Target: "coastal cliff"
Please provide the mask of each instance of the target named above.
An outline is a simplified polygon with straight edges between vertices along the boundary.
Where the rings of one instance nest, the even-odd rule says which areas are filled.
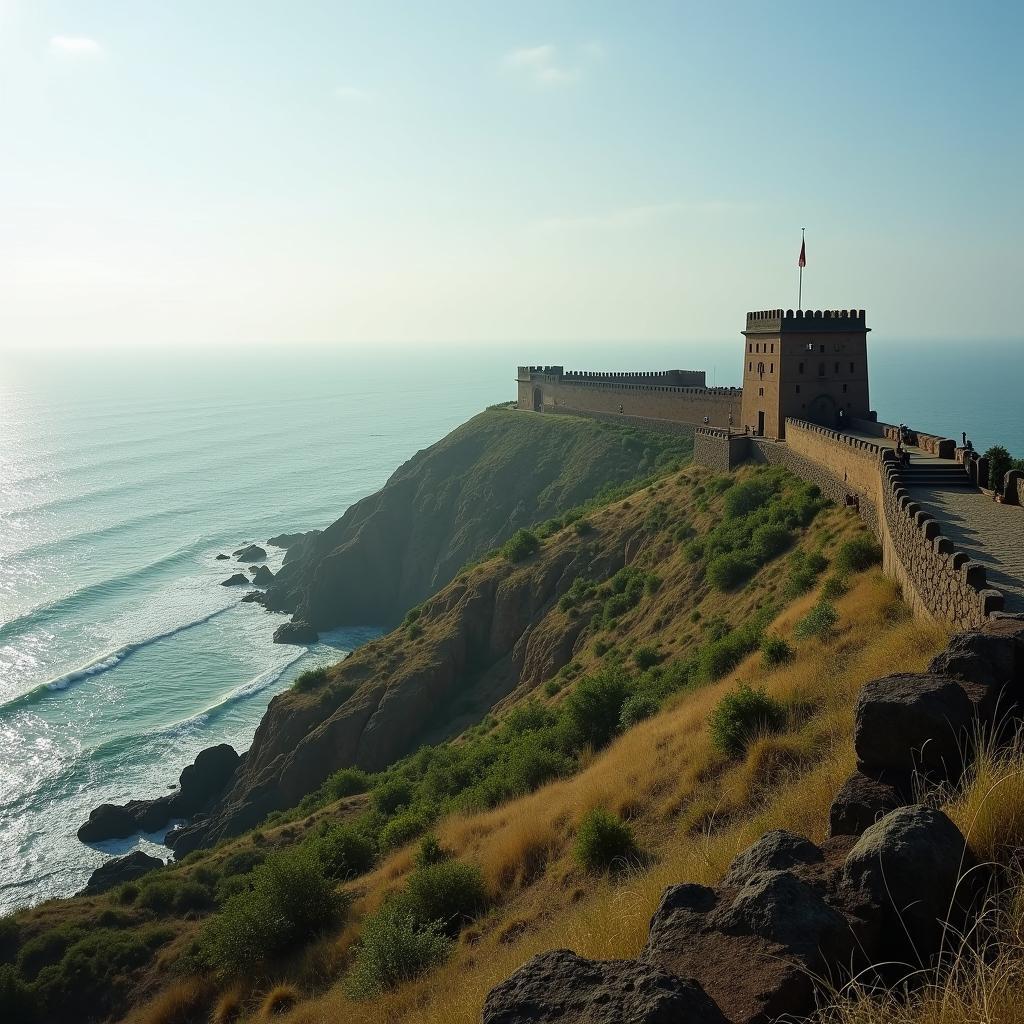
[[[478,415],[401,466],[381,490],[352,505],[334,524],[290,544],[285,564],[264,599],[270,609],[289,612],[316,630],[355,624],[393,625],[412,607],[448,583],[465,564],[489,552],[519,529],[558,515],[607,489],[652,472],[657,464],[690,451],[692,439],[641,435],[618,427],[574,417],[538,417],[507,409],[492,409]]]

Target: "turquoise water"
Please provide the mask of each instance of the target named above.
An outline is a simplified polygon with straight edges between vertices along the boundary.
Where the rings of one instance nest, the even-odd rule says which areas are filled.
[[[719,385],[739,383],[738,345],[534,347],[472,350],[429,358],[383,352],[380,357],[277,350],[236,355],[155,357],[0,356],[0,836],[0,911],[78,890],[103,858],[137,846],[158,847],[160,835],[86,847],[74,833],[96,803],[160,795],[201,748],[223,741],[245,750],[270,698],[307,667],[336,658],[374,634],[374,623],[333,633],[311,648],[272,645],[271,634],[282,618],[240,601],[240,591],[218,586],[238,565],[214,557],[278,533],[326,526],[354,501],[378,488],[400,463],[488,404],[513,397],[516,362],[558,362],[585,368],[707,367]],[[998,441],[1024,455],[1021,344],[957,346],[889,345],[872,337],[872,400],[882,418],[949,433],[966,429],[980,449]],[[284,553],[268,548],[275,569]]]

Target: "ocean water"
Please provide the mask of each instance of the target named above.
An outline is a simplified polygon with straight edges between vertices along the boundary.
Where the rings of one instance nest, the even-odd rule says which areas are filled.
[[[79,890],[103,859],[139,846],[167,855],[159,834],[87,847],[74,834],[97,803],[161,795],[201,748],[223,741],[245,750],[270,698],[307,667],[337,659],[376,633],[375,622],[335,632],[310,648],[274,645],[270,635],[283,618],[239,601],[244,591],[218,585],[239,566],[214,557],[255,539],[328,525],[353,502],[377,489],[399,464],[490,403],[513,398],[516,362],[558,362],[584,368],[706,367],[719,385],[738,383],[742,351],[736,341],[711,345],[535,346],[469,349],[437,355],[271,349],[221,354],[0,355],[0,837],[0,912]],[[872,338],[872,396],[881,418],[954,434],[966,429],[980,449],[998,441],[1024,456],[1024,361],[1020,342],[968,346],[884,345]],[[271,569],[279,565],[284,552],[269,548]]]

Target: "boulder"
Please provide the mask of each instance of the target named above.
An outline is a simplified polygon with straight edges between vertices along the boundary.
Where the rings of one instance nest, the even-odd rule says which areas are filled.
[[[294,620],[283,624],[274,631],[273,638],[274,643],[300,644],[301,645],[313,643],[317,641],[319,634],[309,623],[302,620]]]
[[[807,839],[784,830],[772,830],[734,859],[723,881],[726,886],[742,886],[754,875],[769,871],[785,870],[800,864],[820,863],[823,858],[822,851]]]
[[[303,533],[284,533],[268,539],[267,545],[276,547],[286,549],[303,540],[306,535]]]
[[[222,553],[218,553],[216,556],[216,560],[229,560],[229,555]]]
[[[950,640],[945,650],[933,659],[929,671],[936,674],[949,676],[981,684],[1002,686],[1010,683],[1018,692],[1024,685],[1024,621],[1008,618],[990,619],[983,627],[955,635]]]
[[[250,544],[238,550],[234,553],[238,561],[245,562],[265,561],[267,557],[267,553],[265,549],[255,544]]]
[[[829,814],[829,836],[857,836],[894,809],[913,802],[907,795],[912,791],[909,779],[899,785],[888,780],[885,772],[865,773],[856,770],[846,781],[832,802]]]
[[[240,755],[228,744],[220,744],[200,751],[192,765],[186,766],[181,772],[178,792],[170,798],[173,803],[172,809],[174,817],[189,817],[204,806],[225,787],[235,773],[240,761]]]
[[[267,601],[265,592],[260,590],[251,590],[244,595],[241,599],[241,603],[256,603],[265,607]]]
[[[235,573],[227,579],[222,581],[221,586],[248,586],[252,584],[250,580],[244,573]]]
[[[972,886],[960,884],[962,876],[975,866],[962,833],[943,812],[918,804],[896,809],[868,828],[848,854],[841,872],[841,886],[846,896],[882,921],[882,958],[922,965],[927,963],[940,949],[946,922],[955,928],[961,924]]]
[[[126,807],[110,803],[103,803],[90,812],[89,819],[78,829],[77,836],[83,842],[88,843],[104,841],[109,839],[129,837],[139,830],[133,813]]]
[[[948,677],[932,675],[896,675],[868,682],[862,689],[857,700],[854,742],[859,769],[892,769],[898,771],[926,770],[951,778],[958,776],[962,768],[975,719],[973,703],[959,682]]]
[[[156,869],[164,866],[164,861],[149,855],[140,850],[136,850],[126,856],[110,859],[92,873],[82,895],[93,895],[104,892],[126,882],[134,880]]]
[[[626,1024],[726,1024],[726,1018],[697,982],[666,973],[650,963],[638,960],[596,961],[582,958],[565,948],[538,954],[507,979],[489,992],[483,1007],[482,1024]]]
[[[253,578],[253,583],[258,586],[265,587],[270,585],[274,579],[274,574],[266,564],[260,566],[255,570]]]

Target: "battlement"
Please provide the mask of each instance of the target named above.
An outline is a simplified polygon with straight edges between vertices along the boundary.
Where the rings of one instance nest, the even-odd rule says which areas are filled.
[[[628,384],[642,386],[664,386],[694,388],[704,388],[706,384],[706,376],[703,370],[621,371],[565,370],[563,366],[519,366],[518,380],[525,381],[532,379],[535,375],[547,378],[555,378],[562,384],[580,384],[597,383]]]
[[[746,329],[743,334],[814,332],[830,332],[869,331],[865,324],[865,309],[813,310],[774,309],[748,312],[746,316]]]

